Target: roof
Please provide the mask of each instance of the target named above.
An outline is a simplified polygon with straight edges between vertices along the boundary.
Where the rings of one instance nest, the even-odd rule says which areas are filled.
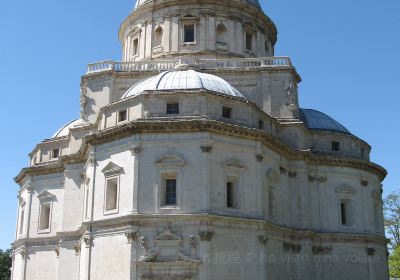
[[[245,0],[243,1],[247,2],[252,5],[256,6],[256,7],[261,9],[261,7],[258,0]],[[135,8],[139,7],[140,6],[149,2],[151,2],[154,0],[137,0]]]
[[[317,130],[321,131],[334,132],[352,135],[350,131],[344,126],[331,117],[319,111],[312,109],[300,109],[300,120],[304,123],[306,127],[312,130]]]
[[[217,94],[239,98],[246,99],[243,95],[225,80],[217,76],[192,70],[176,70],[172,71],[168,71],[142,81],[132,87],[123,95],[122,99],[127,97],[136,96],[146,91],[159,91],[161,92],[175,90],[207,90]]]
[[[52,137],[52,138],[56,138],[68,136],[69,134],[70,129],[76,126],[79,126],[85,123],[84,122],[82,119],[77,119],[72,121],[71,121],[61,127]]]

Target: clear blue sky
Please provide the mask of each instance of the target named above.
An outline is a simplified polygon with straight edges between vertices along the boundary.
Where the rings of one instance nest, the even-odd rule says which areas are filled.
[[[121,51],[117,36],[118,26],[134,5],[134,0],[70,0],[66,1],[42,0],[37,1],[19,0],[1,0],[0,5],[0,94],[1,102],[0,119],[2,156],[0,174],[0,248],[7,248],[14,238],[17,186],[12,179],[28,162],[27,154],[43,139],[50,136],[62,125],[70,120],[78,117],[80,75],[84,74],[87,63],[109,59],[119,60]],[[390,173],[384,183],[385,195],[399,187],[399,146],[400,128],[398,115],[400,103],[400,0],[395,0],[262,0],[263,9],[276,23],[279,33],[276,55],[290,56],[303,80],[300,86],[300,98],[302,107],[319,109],[336,118],[355,134],[369,142],[373,147],[372,160],[386,167]]]

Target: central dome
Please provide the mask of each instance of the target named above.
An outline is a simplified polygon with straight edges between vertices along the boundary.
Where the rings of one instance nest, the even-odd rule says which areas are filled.
[[[261,7],[258,0],[242,0],[248,3],[257,7],[257,8],[261,8]],[[154,0],[137,0],[135,8],[137,8],[142,5],[153,1]]]
[[[247,99],[243,95],[225,80],[217,76],[192,70],[187,70],[181,71],[177,70],[175,71],[168,71],[142,81],[136,84],[132,87],[123,95],[122,99],[127,97],[136,96],[146,91],[160,91],[183,90],[207,90],[217,94],[229,96],[243,99]]]

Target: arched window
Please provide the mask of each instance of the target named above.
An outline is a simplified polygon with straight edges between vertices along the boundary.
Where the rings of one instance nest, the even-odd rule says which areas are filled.
[[[155,46],[159,46],[162,45],[163,39],[163,30],[161,26],[158,26],[155,31],[155,35],[154,44]]]
[[[220,23],[217,27],[217,43],[226,44],[227,42],[226,37],[227,29],[223,23]]]

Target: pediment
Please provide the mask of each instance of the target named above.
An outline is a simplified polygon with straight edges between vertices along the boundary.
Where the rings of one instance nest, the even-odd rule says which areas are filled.
[[[37,197],[38,197],[39,200],[53,200],[57,197],[55,195],[46,190],[44,190],[40,192]]]
[[[227,161],[222,164],[222,168],[229,169],[235,169],[239,171],[243,171],[246,170],[246,166],[239,160],[235,159],[232,159]]]
[[[167,232],[162,233],[155,238],[155,240],[159,241],[160,240],[173,240],[178,241],[183,240],[178,236],[176,235],[171,232],[167,231]]]
[[[353,195],[357,193],[357,190],[355,188],[348,184],[342,184],[341,186],[337,187],[336,187],[335,191],[336,193],[345,194],[349,194]]]
[[[266,172],[266,176],[268,181],[273,182],[275,183],[279,181],[279,174],[276,170],[271,168],[272,169],[270,169]]]
[[[103,173],[107,176],[115,175],[124,173],[124,172],[123,168],[112,162],[109,162],[102,170]]]
[[[374,189],[371,194],[372,198],[376,200],[381,200],[381,194],[380,190]]]
[[[155,164],[158,166],[183,166],[186,164],[185,160],[181,157],[177,155],[171,154],[166,154],[157,160]]]

